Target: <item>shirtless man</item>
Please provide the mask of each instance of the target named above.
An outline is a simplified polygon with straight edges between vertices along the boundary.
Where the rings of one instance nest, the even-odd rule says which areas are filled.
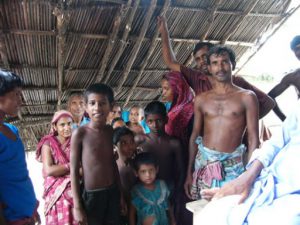
[[[290,73],[283,77],[283,78],[280,83],[275,86],[268,94],[274,99],[278,96],[282,94],[290,85],[295,86],[298,96],[299,98],[300,96],[300,69],[298,69]],[[290,46],[292,51],[293,51],[298,60],[300,61],[300,35],[296,36],[295,36],[291,42]],[[284,114],[280,109],[277,104],[276,105],[273,109],[274,113],[283,121],[284,121],[286,117]]]
[[[162,48],[163,58],[167,67],[171,70],[181,72],[184,77],[192,89],[195,91],[196,95],[212,89],[213,79],[209,72],[207,68],[207,54],[210,48],[213,47],[213,44],[206,42],[201,42],[197,43],[193,52],[194,59],[196,64],[195,68],[191,68],[181,64],[177,61],[174,53],[171,46],[170,40],[169,33],[166,21],[164,17],[158,17],[158,22],[159,30],[161,34],[162,42]],[[232,80],[233,84],[245,89],[253,91],[256,95],[258,99],[259,107],[259,118],[263,118],[275,105],[274,100],[269,96],[254,86],[249,83],[243,78],[240,76],[232,76]],[[233,64],[233,69],[235,66]]]
[[[200,191],[204,188],[210,188],[223,186],[227,182],[237,177],[244,171],[243,158],[245,147],[242,143],[242,139],[246,128],[248,129],[248,144],[249,158],[254,149],[258,147],[258,103],[255,94],[251,91],[240,88],[232,83],[232,69],[235,64],[235,56],[232,50],[223,46],[217,46],[210,49],[208,56],[208,68],[215,82],[214,89],[198,95],[195,99],[194,112],[195,114],[193,131],[190,139],[189,154],[189,161],[185,186],[185,191],[188,196],[193,199],[201,199]]]
[[[113,130],[111,126],[106,124],[106,119],[111,109],[114,99],[112,89],[107,85],[96,83],[87,88],[85,92],[86,110],[92,120],[86,125],[80,127],[74,131],[71,141],[71,184],[74,201],[74,218],[81,224],[97,225],[102,224],[119,225],[120,205],[120,179],[113,151],[113,144],[112,140]],[[80,193],[80,178],[79,171],[81,164],[83,172],[83,193]]]

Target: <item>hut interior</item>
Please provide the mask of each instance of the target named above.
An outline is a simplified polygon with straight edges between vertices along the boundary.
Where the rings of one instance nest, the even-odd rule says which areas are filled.
[[[160,97],[160,80],[162,75],[168,71],[162,60],[161,41],[157,26],[157,16],[162,15],[166,17],[174,50],[177,58],[180,63],[193,66],[191,53],[196,42],[201,41],[225,44],[233,49],[237,56],[237,61],[248,51],[256,47],[264,33],[285,20],[293,11],[287,10],[292,0],[154,0],[2,0],[0,4],[0,67],[14,72],[22,76],[24,81],[23,96],[23,106],[19,117],[6,119],[18,126],[27,150],[34,150],[37,142],[49,129],[49,122],[55,110],[65,107],[68,96],[73,91],[82,91],[91,84],[95,82],[103,82],[114,88],[116,101],[127,108],[134,104],[144,105],[151,101]]]

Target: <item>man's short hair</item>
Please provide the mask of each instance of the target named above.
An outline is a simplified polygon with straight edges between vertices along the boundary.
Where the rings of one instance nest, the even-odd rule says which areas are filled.
[[[207,61],[209,66],[211,64],[210,60],[210,56],[216,54],[214,55],[218,55],[216,56],[220,55],[224,53],[227,53],[229,56],[232,66],[232,70],[234,70],[236,65],[236,57],[234,51],[232,49],[225,46],[219,45],[213,47],[209,50],[208,55]]]
[[[114,95],[113,91],[111,87],[105,84],[100,83],[96,83],[91,85],[85,90],[84,95],[84,96],[86,103],[88,100],[88,96],[91,94],[101,94],[105,95],[108,99],[109,103],[112,104],[114,103]]]
[[[153,114],[157,114],[163,116],[165,119],[167,116],[167,111],[165,105],[161,102],[157,101],[153,101],[151,102],[146,106],[144,110],[145,116],[146,119],[148,116],[148,115]]]
[[[123,126],[125,127],[119,127],[114,130],[113,135],[113,144],[116,145],[117,145],[117,144],[123,136],[127,135],[131,135],[134,139],[134,135],[133,131],[132,131],[127,127]]]
[[[214,44],[207,42],[198,42],[195,46],[193,51],[193,55],[194,55],[201,49],[205,47],[207,47],[209,51],[214,45]]]
[[[300,46],[300,35],[298,35],[294,37],[291,42],[290,45],[291,50],[295,51],[296,48],[299,44]]]
[[[22,87],[23,83],[22,79],[16,74],[11,72],[2,70],[0,68],[0,96],[4,96],[7,93],[13,90],[18,87]]]

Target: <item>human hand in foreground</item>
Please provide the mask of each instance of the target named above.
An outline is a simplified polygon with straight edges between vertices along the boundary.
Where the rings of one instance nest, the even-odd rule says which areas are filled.
[[[231,195],[235,195],[237,194],[241,196],[241,197],[238,203],[239,204],[243,203],[247,198],[249,195],[252,186],[252,182],[249,182],[249,178],[248,180],[246,176],[243,176],[244,174],[234,180],[231,181],[226,184],[221,188],[205,189],[204,188],[201,192],[202,199],[203,198],[207,200],[212,200],[219,199],[226,196]]]

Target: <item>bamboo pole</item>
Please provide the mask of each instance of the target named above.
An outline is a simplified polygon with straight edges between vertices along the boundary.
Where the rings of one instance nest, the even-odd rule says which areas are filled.
[[[147,55],[146,55],[144,60],[143,60],[141,69],[140,69],[139,73],[135,79],[134,83],[128,94],[124,104],[123,107],[127,107],[126,106],[129,102],[131,97],[136,89],[139,82],[149,61],[153,53],[157,43],[157,40],[156,40],[159,35],[159,31],[157,26],[156,29],[152,39],[151,42],[149,49],[147,52]],[[166,12],[170,4],[170,0],[166,0],[163,8],[162,9],[161,15],[164,15]]]
[[[142,42],[143,41],[147,30],[149,26],[150,21],[154,12],[156,6],[157,0],[151,0],[149,9],[148,10],[145,16],[145,18],[140,32],[139,37],[135,43],[135,44],[131,53],[131,55],[125,67],[122,75],[121,82],[119,82],[116,92],[117,94],[120,93],[122,87],[128,77],[129,73],[134,62],[140,49]]]

